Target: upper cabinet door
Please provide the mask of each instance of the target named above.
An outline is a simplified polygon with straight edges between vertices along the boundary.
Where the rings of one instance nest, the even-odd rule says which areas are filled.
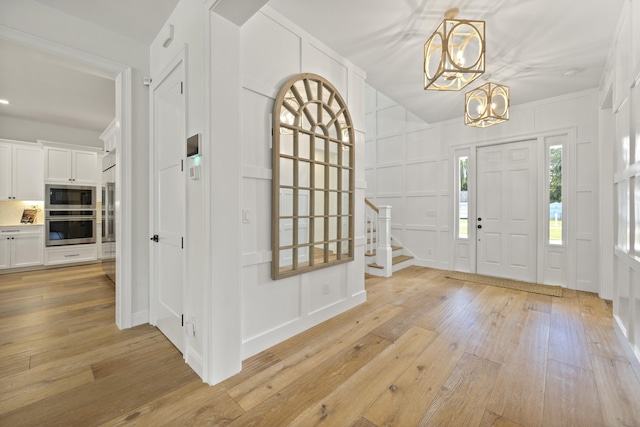
[[[42,148],[38,147],[31,147],[15,145],[13,152],[13,195],[15,199],[22,200],[33,200],[35,201],[44,199],[44,181],[43,160],[44,154]]]
[[[58,182],[71,183],[71,154],[70,150],[54,147],[45,147],[45,179],[49,182]]]
[[[12,146],[8,144],[0,144],[0,200],[9,200],[13,197],[11,182],[12,177],[11,173],[12,169]]]
[[[0,145],[0,200],[30,200],[34,201],[43,200],[44,195],[43,176],[43,149],[35,144],[4,143]]]
[[[44,172],[44,178],[46,182],[55,183],[80,184],[97,184],[97,172],[98,168],[97,163],[97,153],[92,151],[73,150],[69,149],[54,147],[45,147]]]
[[[74,151],[72,153],[72,182],[78,184],[94,184],[97,180],[97,152]]]

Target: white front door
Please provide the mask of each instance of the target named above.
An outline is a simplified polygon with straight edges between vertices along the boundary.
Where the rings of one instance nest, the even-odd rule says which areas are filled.
[[[508,278],[531,282],[536,282],[536,254],[537,242],[536,219],[536,162],[535,141],[520,142],[477,148],[477,189],[476,206],[477,274]]]
[[[183,331],[184,271],[184,262],[185,196],[186,192],[183,168],[183,161],[185,154],[185,104],[183,92],[183,83],[184,67],[181,60],[153,89],[153,157],[153,196],[152,213],[154,224],[153,231],[157,238],[157,242],[152,242],[153,272],[154,281],[152,301],[154,314],[152,319],[161,332],[184,354],[185,339]]]

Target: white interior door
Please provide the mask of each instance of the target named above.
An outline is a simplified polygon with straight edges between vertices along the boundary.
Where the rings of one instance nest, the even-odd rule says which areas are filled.
[[[536,217],[536,162],[535,141],[520,142],[477,148],[477,193],[476,202],[477,210],[476,227],[477,251],[476,272],[480,274],[532,282],[536,282],[536,256],[537,240]]]
[[[153,205],[154,231],[158,239],[152,246],[154,277],[154,302],[155,324],[180,351],[184,353],[185,340],[183,330],[184,271],[183,239],[185,227],[185,185],[183,167],[183,161],[185,153],[185,105],[183,91],[183,63],[181,60],[153,90],[153,115],[154,149],[153,175],[154,197]]]

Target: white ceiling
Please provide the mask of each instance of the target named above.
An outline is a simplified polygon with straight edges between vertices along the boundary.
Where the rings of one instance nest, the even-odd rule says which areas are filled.
[[[0,115],[94,131],[100,133],[108,126],[115,116],[115,83],[101,70],[92,69],[82,64],[0,39],[0,99],[9,99],[10,105],[0,105]],[[39,3],[125,36],[144,45],[150,45],[179,0],[34,0]]]
[[[485,79],[510,86],[512,104],[519,104],[591,88],[598,87],[624,0],[330,0],[270,0],[270,6],[364,70],[370,84],[429,123],[463,116],[464,92],[483,83]],[[453,7],[460,8],[459,19],[486,20],[486,73],[469,87],[459,92],[423,91],[423,45],[441,22],[445,11]],[[570,70],[577,71],[570,78],[564,75]]]
[[[179,0],[109,0],[105,1],[91,0],[34,0],[40,3],[112,31],[137,41],[145,45],[150,45],[154,38],[159,32]]]
[[[267,4],[365,71],[367,82],[429,123],[462,116],[464,92],[443,92],[424,91],[422,73],[423,45],[441,21],[445,11],[453,6],[461,9],[459,18],[485,20],[487,27],[487,71],[472,87],[484,83],[483,78],[510,86],[513,105],[592,88],[598,87],[624,0],[408,0],[272,0]],[[108,125],[114,116],[113,83],[97,72],[43,53],[3,41],[0,45],[0,98],[11,99],[10,108],[0,105],[0,114],[101,131]],[[179,0],[35,0],[40,3],[149,45]],[[568,71],[576,71],[569,77],[564,76]]]
[[[115,86],[114,81],[104,76],[100,70],[93,70],[85,66],[42,51],[0,39],[0,58],[4,58],[0,67],[0,97],[10,101],[10,105],[0,105],[0,114],[5,116],[100,132],[106,128],[115,116]]]

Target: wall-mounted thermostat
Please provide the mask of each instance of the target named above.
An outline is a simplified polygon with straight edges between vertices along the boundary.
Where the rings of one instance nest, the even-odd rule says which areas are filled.
[[[199,133],[187,138],[187,157],[191,157],[200,155],[201,151],[200,149],[201,141],[201,136]]]

